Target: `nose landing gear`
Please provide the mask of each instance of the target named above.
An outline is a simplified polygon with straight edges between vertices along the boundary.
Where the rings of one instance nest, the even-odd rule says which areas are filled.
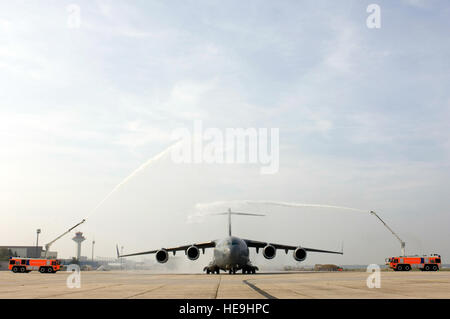
[[[258,270],[259,270],[258,267],[249,265],[247,266],[242,269],[242,273],[245,274],[255,274],[257,269]]]

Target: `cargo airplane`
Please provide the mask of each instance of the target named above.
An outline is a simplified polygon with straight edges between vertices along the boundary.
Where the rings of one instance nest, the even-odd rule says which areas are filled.
[[[214,259],[203,269],[207,274],[220,273],[220,270],[227,271],[231,274],[234,274],[241,269],[243,274],[254,274],[258,268],[252,264],[249,258],[249,248],[255,248],[257,253],[262,249],[263,256],[267,259],[273,259],[276,255],[276,250],[283,250],[287,253],[292,250],[294,259],[300,262],[305,260],[308,252],[339,254],[343,255],[343,251],[338,252],[304,247],[300,246],[293,246],[243,239],[232,235],[231,228],[231,215],[264,216],[260,214],[256,214],[233,212],[229,209],[227,213],[220,213],[216,215],[228,215],[228,237],[223,239],[169,248],[162,248],[158,250],[153,250],[129,254],[120,255],[117,247],[117,258],[151,254],[155,254],[156,260],[160,263],[167,263],[170,251],[175,255],[177,251],[184,251],[189,260],[198,260],[201,249],[204,255],[206,248],[214,248]]]

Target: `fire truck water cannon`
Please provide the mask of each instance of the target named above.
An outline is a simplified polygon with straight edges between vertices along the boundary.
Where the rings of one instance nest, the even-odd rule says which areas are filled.
[[[87,220],[85,219],[83,219],[83,220],[74,226],[67,230],[67,231],[60,235],[56,238],[50,242],[45,245],[45,253],[44,258],[47,258],[47,255],[49,251],[50,246],[55,242],[64,236],[69,233],[74,229],[82,224]]]
[[[370,211],[371,214],[378,218],[387,229],[398,239],[401,245],[401,254],[402,256],[406,256],[405,247],[406,244],[405,243],[388,225],[373,211]]]

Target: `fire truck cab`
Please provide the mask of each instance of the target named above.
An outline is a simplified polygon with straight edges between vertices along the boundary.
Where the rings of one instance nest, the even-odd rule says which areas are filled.
[[[10,257],[9,264],[9,270],[15,273],[28,273],[33,270],[39,271],[41,273],[55,273],[60,270],[61,266],[60,260],[54,259],[42,259],[30,258]]]
[[[414,268],[420,269],[422,271],[439,271],[441,264],[441,256],[437,254],[433,254],[429,256],[407,256],[391,257],[386,259],[386,265],[390,265],[388,266],[395,271],[409,271]]]

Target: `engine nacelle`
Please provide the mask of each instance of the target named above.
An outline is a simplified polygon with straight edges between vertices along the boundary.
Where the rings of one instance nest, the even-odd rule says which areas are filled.
[[[263,249],[263,256],[267,259],[273,259],[276,255],[276,248],[274,246],[270,245],[266,245]]]
[[[200,252],[199,248],[193,245],[194,246],[190,246],[186,251],[186,254],[189,259],[192,260],[197,260],[199,258]]]
[[[307,256],[307,254],[306,250],[300,247],[299,247],[295,249],[293,253],[293,256],[295,260],[300,262],[305,260]]]
[[[156,251],[156,260],[160,263],[166,263],[168,260],[169,256],[168,252],[164,249],[163,249]]]

